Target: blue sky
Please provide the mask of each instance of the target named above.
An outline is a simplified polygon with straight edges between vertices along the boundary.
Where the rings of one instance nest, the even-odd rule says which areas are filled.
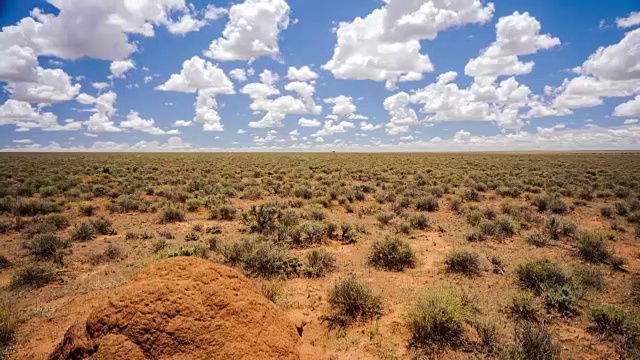
[[[546,0],[505,1],[455,0],[317,1],[301,0],[189,1],[177,0],[115,0],[106,4],[101,0],[8,1],[0,7],[0,87],[0,148],[9,151],[403,151],[550,149],[640,149],[640,3],[633,0]]]

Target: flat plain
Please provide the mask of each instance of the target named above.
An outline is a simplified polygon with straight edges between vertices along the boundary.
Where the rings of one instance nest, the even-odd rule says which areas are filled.
[[[246,275],[260,292],[287,315],[301,332],[300,358],[367,359],[451,358],[456,359],[640,359],[640,199],[640,152],[525,152],[511,153],[356,154],[330,153],[244,153],[0,154],[0,337],[3,356],[9,359],[42,359],[48,357],[73,323],[85,317],[145,268],[170,257],[193,256],[234,268]]]

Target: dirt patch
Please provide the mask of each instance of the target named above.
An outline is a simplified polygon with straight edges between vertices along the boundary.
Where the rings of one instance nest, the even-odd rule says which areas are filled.
[[[86,320],[77,323],[70,328],[49,358],[54,359],[113,359],[117,358],[138,359],[299,359],[298,345],[299,339],[295,326],[280,309],[261,295],[251,282],[235,270],[203,260],[194,258],[174,258],[157,262],[146,268],[133,278],[131,282],[117,290],[112,299],[91,313]]]

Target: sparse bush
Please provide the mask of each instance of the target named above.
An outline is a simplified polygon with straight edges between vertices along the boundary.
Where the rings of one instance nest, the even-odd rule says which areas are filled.
[[[516,224],[510,216],[506,215],[500,215],[495,221],[495,235],[499,237],[504,238],[512,237],[516,232]]]
[[[518,360],[553,360],[560,359],[560,346],[553,340],[553,336],[547,327],[544,322],[537,324],[530,322],[522,322],[516,327],[515,338],[515,345],[512,351],[511,358]]]
[[[165,249],[169,246],[169,244],[166,238],[165,239],[164,237],[157,240],[152,243],[152,253],[155,254]]]
[[[120,247],[114,244],[110,243],[105,250],[101,253],[95,254],[90,257],[90,261],[92,265],[97,265],[101,263],[115,260],[121,257],[122,251]]]
[[[614,216],[614,209],[611,207],[607,206],[602,208],[601,207],[600,212],[601,216],[606,219],[612,219]]]
[[[411,339],[410,346],[420,348],[427,348],[431,347],[442,348],[448,346],[457,346],[461,344],[465,337],[465,325],[468,314],[468,310],[463,297],[445,290],[439,290],[431,294],[426,294],[418,297],[406,315],[406,321],[411,334]]]
[[[36,288],[42,287],[56,280],[56,274],[53,268],[48,264],[36,262],[31,262],[15,270],[11,282],[10,286],[14,289],[27,287]]]
[[[573,271],[572,276],[572,281],[576,282],[586,289],[601,290],[604,288],[605,282],[604,274],[602,272],[598,267],[589,265],[579,267]]]
[[[374,294],[367,285],[352,277],[348,277],[337,281],[329,291],[328,296],[328,302],[331,308],[329,315],[325,316],[324,319],[329,322],[330,327],[338,326],[343,327],[358,321],[366,321],[377,317],[382,314],[382,302],[380,296]]]
[[[305,221],[299,225],[297,229],[299,236],[294,239],[293,240],[294,245],[299,246],[306,247],[311,246],[322,243],[326,230],[325,224],[319,221]]]
[[[193,246],[182,246],[170,248],[165,248],[155,253],[154,258],[156,260],[169,258],[186,256],[187,257],[197,257],[205,259],[208,255],[208,250],[204,247],[198,244]]]
[[[538,310],[535,305],[535,300],[532,293],[528,292],[520,292],[513,297],[509,309],[510,314],[517,320],[532,321],[537,319]]]
[[[477,332],[482,346],[485,351],[492,353],[496,348],[499,341],[498,336],[498,329],[496,323],[489,320],[485,320],[483,321],[474,321],[473,325]]]
[[[393,236],[388,236],[383,240],[379,240],[373,243],[368,259],[368,262],[370,266],[383,269],[390,271],[402,271],[407,267],[411,268],[415,267],[416,258],[409,244],[405,241]]]
[[[476,189],[472,188],[467,188],[463,190],[462,194],[462,198],[467,201],[476,202],[480,201],[480,194]]]
[[[37,234],[23,244],[23,247],[28,250],[30,254],[34,256],[38,260],[46,260],[53,261],[61,265],[63,261],[64,251],[66,249],[70,246],[69,242],[62,239],[54,234],[48,233],[46,234]]]
[[[624,216],[625,217],[629,214],[630,210],[628,205],[626,203],[622,202],[617,202],[613,205],[615,205],[616,214],[620,216]]]
[[[480,260],[479,255],[475,252],[467,250],[455,250],[449,254],[445,260],[445,264],[448,270],[452,272],[462,273],[463,274],[470,277],[476,276],[480,274]]]
[[[341,223],[341,238],[343,243],[346,244],[352,244],[357,242],[357,234],[355,230],[351,224],[349,223]]]
[[[523,287],[534,291],[539,294],[548,288],[558,288],[564,285],[568,282],[568,277],[564,271],[555,263],[548,259],[539,259],[537,260],[530,260],[518,266],[516,270],[516,274],[520,283]]]
[[[89,217],[94,215],[95,213],[96,207],[92,204],[81,204],[78,208],[79,212],[84,216]]]
[[[376,216],[376,218],[380,224],[384,226],[387,225],[394,219],[395,215],[393,212],[379,212]]]
[[[437,197],[433,196],[429,196],[427,197],[418,199],[415,204],[416,210],[421,211],[423,211],[434,212],[439,210],[439,205]]]
[[[221,252],[229,264],[234,265],[240,265],[247,274],[252,276],[275,277],[273,276],[285,277],[298,276],[302,269],[302,262],[292,254],[285,246],[255,239],[245,239],[239,242],[228,244],[221,246]]]
[[[593,308],[590,315],[591,321],[594,323],[593,330],[602,335],[609,336],[620,334],[623,334],[625,328],[625,324],[627,320],[627,315],[625,311],[613,306],[602,306]]]
[[[14,340],[17,327],[17,317],[15,313],[13,308],[6,303],[0,303],[0,358],[4,358],[4,354],[7,348]]]
[[[265,205],[253,205],[249,211],[242,213],[242,219],[244,224],[249,227],[249,231],[252,233],[269,234],[275,230],[278,220],[281,214],[281,210]]]
[[[631,284],[631,299],[632,303],[636,305],[640,305],[640,274],[635,274],[632,279]]]
[[[335,255],[332,254],[323,249],[315,249],[307,254],[307,264],[303,271],[305,276],[314,278],[315,277],[322,277],[327,273],[333,271],[336,267],[336,260]]]
[[[185,216],[184,212],[177,207],[172,205],[168,205],[161,211],[159,222],[162,224],[181,222],[185,221]]]
[[[578,255],[584,260],[593,263],[607,263],[613,255],[605,238],[597,232],[587,231],[582,231],[577,233],[575,238]]]
[[[199,240],[200,238],[199,234],[195,231],[191,231],[185,235],[185,241],[188,242],[194,242]]]
[[[188,199],[185,204],[188,212],[197,212],[201,205],[201,204],[200,200],[191,198],[193,199]]]
[[[108,219],[102,218],[98,218],[100,219],[90,220],[89,221],[90,226],[94,229],[95,233],[102,235],[115,235],[116,233],[114,229],[112,227],[112,221]]]
[[[573,281],[569,281],[561,286],[550,286],[544,288],[541,294],[548,309],[555,309],[560,313],[566,315],[571,315],[578,314],[578,302],[583,298],[584,290],[579,283]]]
[[[526,242],[537,247],[544,247],[550,244],[551,238],[545,233],[538,231],[533,231],[526,236]]]
[[[81,223],[75,225],[70,231],[70,237],[71,241],[76,242],[87,242],[93,240],[95,237],[95,231],[92,225],[88,223]]]

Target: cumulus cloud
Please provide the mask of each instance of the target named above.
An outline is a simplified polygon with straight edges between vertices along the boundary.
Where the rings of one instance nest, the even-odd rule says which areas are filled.
[[[221,68],[197,56],[195,56],[184,61],[180,73],[171,75],[169,79],[163,84],[156,87],[157,90],[183,92],[192,93],[201,90],[207,89],[209,93],[222,94],[234,94],[233,84]]]
[[[410,126],[416,125],[419,123],[415,111],[408,106],[411,101],[410,95],[404,92],[401,92],[385,99],[384,104],[383,104],[386,111],[388,111],[390,117],[390,121],[386,126],[386,132],[390,135],[396,135],[408,132]]]
[[[622,28],[627,28],[636,26],[640,25],[640,12],[632,12],[627,16],[623,18],[618,18],[616,19],[616,23],[617,27]]]
[[[323,137],[330,136],[334,135],[338,133],[344,133],[351,129],[356,127],[352,122],[344,121],[339,122],[341,123],[334,124],[334,120],[327,120],[324,124],[323,128],[310,136],[315,137]]]
[[[33,108],[28,102],[20,101],[12,99],[8,99],[4,104],[0,105],[0,125],[14,125],[18,128],[15,130],[21,132],[28,131],[33,128],[38,128],[44,131],[75,131],[81,128],[81,122],[69,120],[63,124],[59,123],[56,115],[50,112],[42,112]]]
[[[397,82],[421,80],[424,72],[431,72],[434,68],[428,55],[421,53],[421,40],[434,40],[440,31],[469,24],[484,24],[492,18],[495,6],[491,3],[484,6],[481,1],[473,0],[444,1],[438,0],[418,0],[414,1],[398,0],[386,0],[384,6],[375,10],[364,18],[359,17],[350,22],[341,22],[336,29],[337,41],[332,59],[322,66],[337,78],[346,79],[385,81],[387,89],[394,90]]]
[[[317,127],[321,126],[321,122],[316,119],[312,119],[300,118],[298,122],[298,126],[299,125],[302,127]]]
[[[121,128],[134,130],[144,132],[153,135],[164,135],[167,133],[165,131],[153,125],[156,123],[153,119],[144,119],[139,116],[139,113],[132,110],[129,113],[126,120],[121,122],[120,125]]]
[[[211,58],[224,61],[237,60],[250,60],[264,56],[277,58],[279,54],[279,48],[278,43],[280,32],[288,27],[290,8],[285,0],[246,0],[242,3],[234,5],[229,9],[229,20],[224,29],[221,37],[215,40],[210,44],[209,49],[205,54]]]
[[[81,84],[72,85],[71,77],[61,69],[44,69],[37,66],[36,73],[36,78],[34,82],[9,82],[5,88],[10,94],[13,99],[34,103],[45,103],[49,104],[67,101],[74,99],[81,89]]]
[[[640,94],[634,99],[619,105],[614,109],[614,116],[622,117],[633,116],[640,116]]]
[[[476,58],[469,61],[465,68],[465,74],[474,77],[497,77],[503,75],[518,75],[531,73],[535,63],[531,61],[524,63],[519,60],[518,56],[534,54],[541,50],[548,49],[560,45],[560,40],[547,34],[540,34],[541,24],[527,12],[521,14],[516,11],[511,15],[500,18],[496,26],[496,40]]]
[[[112,75],[116,78],[124,78],[125,76],[124,74],[128,71],[136,68],[134,60],[129,59],[127,60],[123,60],[113,61],[110,65],[110,70]]]
[[[330,104],[334,104],[332,110],[332,114],[339,116],[348,116],[354,113],[358,109],[353,103],[352,97],[348,97],[340,94],[340,96],[332,98],[325,98],[323,102]]]
[[[311,70],[309,66],[304,66],[300,68],[289,67],[287,74],[287,78],[292,81],[298,81],[305,82],[317,79],[318,78],[318,74]]]
[[[85,105],[95,104],[95,107],[89,111],[95,112],[86,122],[88,133],[103,132],[121,132],[123,129],[118,128],[112,120],[112,117],[116,111],[115,105],[117,98],[117,93],[110,91],[95,97],[82,93],[76,99],[77,101]]]

